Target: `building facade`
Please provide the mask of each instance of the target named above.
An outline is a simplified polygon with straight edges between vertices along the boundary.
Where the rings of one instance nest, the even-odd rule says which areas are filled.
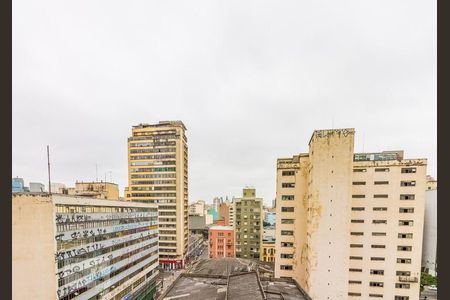
[[[36,193],[45,192],[45,185],[41,183],[35,182],[30,182],[29,185],[29,191],[32,193]]]
[[[16,178],[12,178],[12,192],[24,192],[24,182],[23,178],[15,177]]]
[[[198,201],[189,205],[189,215],[193,215],[204,216],[205,212],[205,202],[202,200],[198,200]]]
[[[234,209],[235,217],[234,221],[236,249],[236,257],[239,258],[255,259],[259,260],[260,258],[263,222],[262,217],[263,198],[256,198],[255,189],[251,188],[243,188],[243,198],[234,198]]]
[[[223,225],[225,226],[229,226],[230,224],[229,217],[229,207],[230,205],[224,202],[219,205],[218,218],[219,220],[223,220]]]
[[[423,239],[422,262],[422,271],[428,273],[433,276],[437,276],[437,209],[437,189],[427,189],[425,193],[426,194],[425,205],[424,230]]]
[[[159,246],[160,262],[163,267],[172,269],[183,267],[185,258],[188,248],[188,152],[187,139],[185,133],[186,129],[182,121],[162,121],[157,124],[150,125],[142,124],[132,127],[132,137],[128,138],[128,186],[125,191],[125,197],[127,201],[133,201],[158,204],[160,239]]]
[[[229,226],[211,226],[208,231],[208,252],[209,258],[217,258],[234,257],[235,255],[234,232],[233,228]]]
[[[418,299],[420,284],[420,268],[424,207],[426,169],[427,159],[403,159],[403,151],[387,151],[379,153],[354,153],[354,129],[338,129],[334,130],[316,130],[309,141],[309,153],[300,154],[287,159],[277,159],[277,201],[275,277],[293,277],[305,291],[314,299],[363,299],[380,298],[402,300]]]
[[[12,251],[13,299],[56,299],[60,300],[79,299],[122,299],[126,297],[140,297],[144,295],[151,295],[155,293],[158,261],[158,246],[157,209],[155,205],[60,195],[16,193],[12,197]]]
[[[58,190],[53,190],[52,186],[52,193],[58,193],[68,195],[87,197],[99,199],[119,200],[119,192],[118,185],[114,183],[99,181],[101,182],[77,182],[75,183],[75,187],[59,187]]]

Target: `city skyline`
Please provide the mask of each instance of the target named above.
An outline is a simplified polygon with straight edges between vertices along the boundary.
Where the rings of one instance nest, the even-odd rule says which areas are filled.
[[[119,184],[121,196],[127,184],[127,138],[133,125],[169,120],[181,120],[186,124],[190,155],[189,202],[204,199],[209,204],[215,196],[239,196],[242,187],[253,186],[267,206],[275,197],[276,159],[308,150],[304,143],[315,129],[352,128],[356,129],[355,152],[375,152],[389,150],[404,150],[407,157],[428,158],[428,174],[437,177],[436,80],[436,2],[409,1],[407,8],[400,1],[329,3],[274,3],[258,4],[204,1],[199,5],[159,3],[142,3],[125,7],[117,1],[110,1],[106,7],[90,3],[64,3],[49,1],[47,5],[27,0],[17,0],[13,12],[13,35],[12,174],[28,181],[47,183],[46,145],[50,145],[53,182],[71,183],[96,179],[96,163],[99,180],[109,179]],[[130,17],[119,22],[117,17],[124,13]]]

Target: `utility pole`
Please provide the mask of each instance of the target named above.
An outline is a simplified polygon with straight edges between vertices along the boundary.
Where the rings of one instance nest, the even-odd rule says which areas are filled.
[[[50,170],[50,166],[49,151],[49,145],[47,145],[47,151],[48,167],[48,182],[49,194],[51,194],[51,183]]]

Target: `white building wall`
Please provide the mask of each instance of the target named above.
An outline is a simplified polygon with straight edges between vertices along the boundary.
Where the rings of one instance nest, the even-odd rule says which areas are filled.
[[[436,265],[437,231],[437,189],[433,190],[427,190],[425,194],[426,195],[425,204],[425,212],[424,229],[423,242],[422,263],[422,267],[430,274],[436,277]]]

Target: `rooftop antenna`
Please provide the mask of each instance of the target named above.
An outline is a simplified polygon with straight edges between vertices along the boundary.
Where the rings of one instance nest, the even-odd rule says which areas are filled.
[[[49,145],[47,145],[47,152],[48,168],[48,180],[49,194],[51,194],[51,183],[50,170],[50,166],[49,151]]]
[[[98,182],[98,168],[97,163],[95,164],[96,168],[96,182]]]

